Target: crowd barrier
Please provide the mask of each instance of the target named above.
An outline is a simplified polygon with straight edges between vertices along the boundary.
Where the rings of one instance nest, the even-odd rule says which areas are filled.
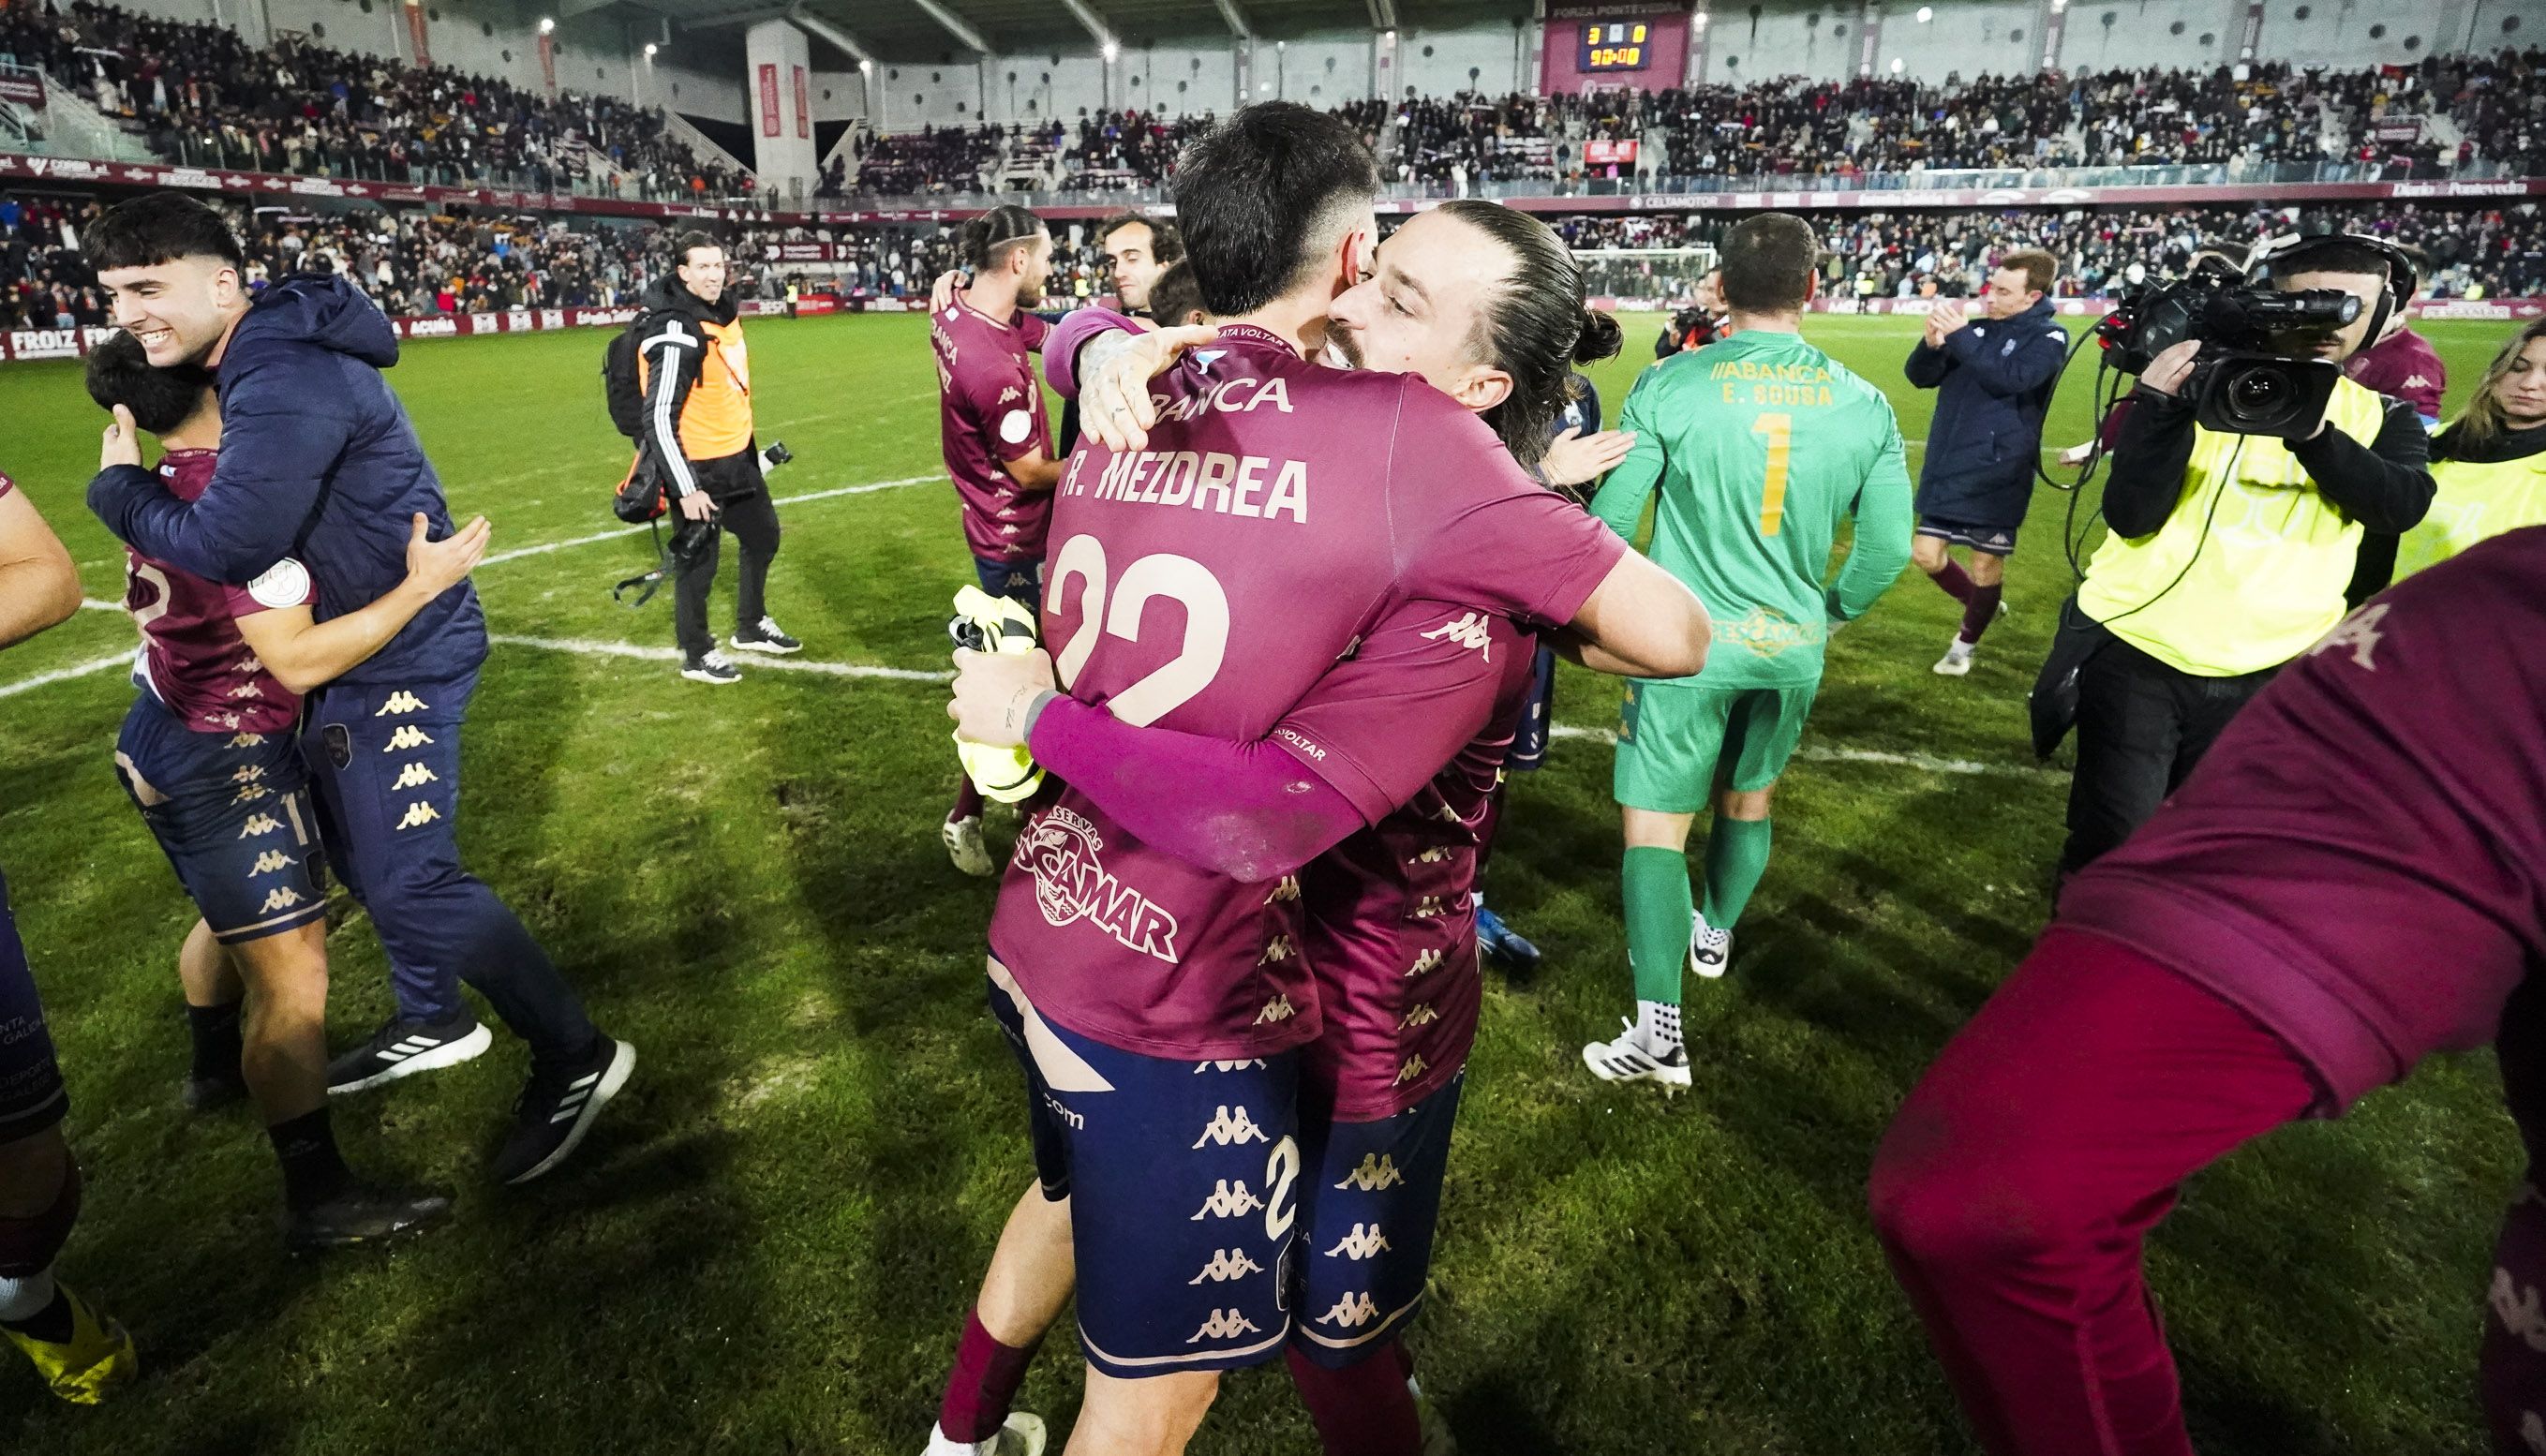
[[[638,314],[635,306],[508,309],[486,312],[395,317],[390,320],[400,339],[461,338],[573,328],[624,327]],[[0,363],[78,359],[118,331],[112,325],[0,332]],[[2519,322],[2546,315],[2546,298],[2508,298],[2483,300],[2416,300],[2407,311],[2416,318]],[[916,309],[919,300],[881,297],[806,298],[793,304],[776,300],[747,300],[738,305],[744,317],[814,316],[843,312],[900,313]],[[1942,303],[1978,307],[1976,300],[1879,299],[1816,299],[1809,307],[1816,312],[1839,314],[1923,314]],[[2096,316],[2111,309],[2115,300],[2098,298],[2059,299],[2058,311],[2073,316]],[[1595,297],[1592,306],[1623,311],[1659,311],[1649,302]]]

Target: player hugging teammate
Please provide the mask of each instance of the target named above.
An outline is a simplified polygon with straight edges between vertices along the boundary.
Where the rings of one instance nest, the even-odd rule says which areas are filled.
[[[1075,1284],[1088,1386],[1072,1447],[1104,1452],[1179,1452],[1212,1403],[1220,1371],[1269,1361],[1287,1345],[1322,1431],[1414,1435],[1414,1410],[1395,1341],[1418,1295],[1476,975],[1460,844],[1425,842],[1400,869],[1395,840],[1317,871],[1317,856],[1414,805],[1448,837],[1448,814],[1481,805],[1529,663],[1516,623],[1572,624],[1588,656],[1618,671],[1685,672],[1702,662],[1705,615],[1688,593],[1527,474],[1473,411],[1527,396],[1511,440],[1542,442],[1579,327],[1579,277],[1551,233],[1528,251],[1442,209],[1397,234],[1368,284],[1377,168],[1348,126],[1294,105],[1252,107],[1190,148],[1176,172],[1177,212],[1216,338],[1176,359],[1200,330],[1145,334],[1123,359],[1133,385],[1083,390],[1084,443],[1058,493],[1046,628],[1059,657],[965,657],[957,717],[966,736],[995,743],[1003,719],[1065,765],[1032,806],[992,927],[992,1003],[1026,1069],[1040,1178],[1014,1211],[961,1346],[933,1451],[1040,1450],[1040,1424],[1005,1413],[1028,1358]],[[1551,296],[1532,269],[1553,267],[1564,326],[1534,331],[1556,347],[1527,365],[1476,349],[1483,312]],[[1364,352],[1426,376],[1332,370],[1308,361],[1354,322],[1438,328],[1432,345]],[[1317,966],[1386,979],[1353,1009],[1331,1002]],[[1141,774],[1078,771],[1135,750],[1148,762]],[[1467,789],[1426,801],[1464,752]],[[1182,613],[1120,611],[1164,596]],[[1224,801],[1191,813],[1187,789]],[[1430,251],[1419,273],[1395,260]]]

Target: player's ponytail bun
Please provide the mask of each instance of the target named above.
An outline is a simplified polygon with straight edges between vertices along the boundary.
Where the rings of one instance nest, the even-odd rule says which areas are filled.
[[[1510,396],[1482,416],[1522,465],[1534,465],[1545,453],[1552,423],[1567,399],[1570,372],[1583,347],[1599,347],[1597,328],[1585,316],[1583,276],[1570,251],[1552,229],[1528,214],[1483,200],[1460,200],[1443,204],[1433,212],[1457,218],[1506,249],[1513,262],[1507,279],[1484,306],[1488,359],[1513,380]],[[1618,349],[1618,330],[1614,321],[1605,320],[1607,344],[1599,358]]]
[[[1605,311],[1586,308],[1582,313],[1581,330],[1572,349],[1571,360],[1575,366],[1586,366],[1616,356],[1623,348],[1623,330],[1614,315]]]
[[[986,215],[966,221],[958,230],[957,244],[958,258],[966,269],[978,269],[985,266],[990,234]]]

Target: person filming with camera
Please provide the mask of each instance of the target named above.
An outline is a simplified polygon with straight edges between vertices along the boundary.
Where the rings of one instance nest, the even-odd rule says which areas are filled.
[[[2074,680],[2078,752],[2059,872],[2066,878],[2127,838],[2186,777],[2235,713],[2285,663],[2313,645],[2343,618],[2364,533],[2401,533],[2420,522],[2433,496],[2425,431],[2412,404],[2383,397],[2341,376],[2340,365],[2381,330],[2410,295],[2413,266],[2392,244],[2355,234],[2281,239],[2258,249],[2242,288],[2222,265],[2132,305],[2124,356],[2137,347],[2147,359],[2116,439],[2102,508],[2111,534],[2092,557],[2043,681]]]

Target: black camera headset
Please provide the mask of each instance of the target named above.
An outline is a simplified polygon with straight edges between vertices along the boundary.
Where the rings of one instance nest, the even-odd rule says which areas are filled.
[[[2404,306],[2419,291],[2419,265],[2403,247],[2368,234],[2336,232],[2317,234],[2286,234],[2257,243],[2248,260],[2247,279],[2251,284],[2267,283],[2275,271],[2290,273],[2307,254],[2336,246],[2366,251],[2378,257],[2385,265],[2387,281],[2362,337],[2362,349],[2378,343]]]

